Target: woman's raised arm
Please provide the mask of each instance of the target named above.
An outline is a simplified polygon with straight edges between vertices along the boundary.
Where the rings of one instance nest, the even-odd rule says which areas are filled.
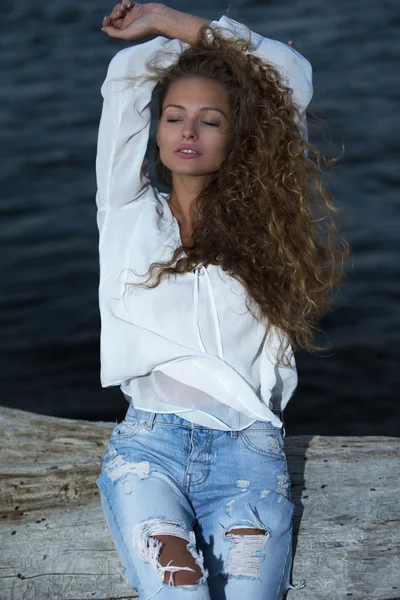
[[[145,158],[148,142],[151,118],[150,103],[156,81],[146,81],[147,70],[145,63],[152,54],[161,49],[171,49],[173,54],[181,48],[181,43],[177,40],[171,40],[160,36],[149,41],[126,48],[118,52],[110,61],[106,77],[101,87],[103,103],[98,132],[96,163],[96,175],[97,185],[96,202],[98,209],[99,230],[105,218],[101,213],[111,208],[121,208],[135,201],[150,185]]]
[[[140,197],[150,184],[145,157],[149,136],[151,117],[150,102],[156,82],[145,80],[147,73],[146,62],[151,55],[159,50],[169,50],[170,56],[163,62],[166,67],[177,58],[179,54],[187,45],[178,39],[159,36],[154,39],[121,50],[112,59],[109,65],[106,77],[101,87],[103,103],[98,133],[96,163],[96,173],[97,185],[96,202],[98,210],[97,222],[100,231],[104,222],[105,211],[111,208],[121,208],[130,204]],[[159,17],[161,5],[154,3],[139,5],[124,0],[124,5],[115,5],[111,15],[103,19],[103,30],[112,37],[123,39],[127,41],[138,41],[146,37],[159,34],[157,13]],[[197,20],[197,29],[201,26]]]

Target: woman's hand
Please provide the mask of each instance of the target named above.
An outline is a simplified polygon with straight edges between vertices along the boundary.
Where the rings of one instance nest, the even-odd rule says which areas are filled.
[[[148,36],[157,34],[158,32],[155,25],[156,21],[156,14],[161,10],[162,5],[158,3],[150,3],[144,4],[134,3],[129,0],[122,0],[122,3],[116,4],[111,14],[104,17],[102,30],[110,37],[121,39],[128,41],[138,41]]]

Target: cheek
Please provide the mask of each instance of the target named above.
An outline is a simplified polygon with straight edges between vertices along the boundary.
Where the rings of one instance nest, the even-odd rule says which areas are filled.
[[[167,145],[169,140],[171,139],[171,132],[166,131],[165,126],[161,125],[158,130],[157,133],[157,137],[159,141],[160,145]]]
[[[223,155],[226,153],[228,146],[228,142],[225,136],[218,136],[218,138],[214,139],[212,143],[213,151],[213,153],[219,155]]]
[[[223,142],[221,145],[221,155],[222,153],[225,158],[228,154],[230,149],[230,141],[228,138],[224,138]]]
[[[169,152],[174,146],[174,145],[171,139],[168,135],[159,134],[158,139],[158,144],[159,152]]]

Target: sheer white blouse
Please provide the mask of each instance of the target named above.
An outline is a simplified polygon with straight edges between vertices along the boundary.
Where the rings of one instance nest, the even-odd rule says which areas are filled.
[[[96,163],[97,191],[96,197],[100,271],[99,291],[101,372],[100,377],[102,387],[119,385],[127,400],[137,408],[153,412],[174,413],[194,423],[218,430],[242,430],[258,420],[270,421],[280,428],[283,423],[271,409],[284,409],[296,389],[298,379],[294,356],[290,368],[277,367],[277,351],[285,335],[275,327],[267,339],[264,330],[245,307],[246,289],[216,265],[201,266],[191,273],[170,277],[154,289],[136,288],[124,285],[143,281],[151,262],[168,260],[181,241],[179,226],[169,207],[167,196],[151,184],[144,159],[148,141],[151,117],[149,105],[155,82],[127,82],[118,78],[146,75],[145,60],[160,48],[172,51],[176,58],[188,45],[179,40],[160,37],[119,51],[111,61],[101,91],[104,100],[99,128]],[[293,100],[300,109],[302,136],[307,138],[306,109],[313,95],[311,64],[302,55],[287,45],[252,32],[252,52],[278,68],[293,91]],[[241,35],[243,25],[225,16],[211,23],[211,27],[223,27],[224,35]],[[165,58],[164,65],[171,64],[173,58]]]

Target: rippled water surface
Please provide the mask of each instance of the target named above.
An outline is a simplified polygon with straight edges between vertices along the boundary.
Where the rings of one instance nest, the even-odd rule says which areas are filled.
[[[126,43],[108,38],[100,30],[102,17],[112,9],[108,2],[84,3],[74,0],[39,4],[23,0],[4,4],[0,51],[2,78],[0,89],[0,124],[2,137],[0,170],[1,218],[1,350],[0,403],[40,413],[76,418],[114,420],[123,416],[128,405],[118,388],[102,389],[99,382],[98,239],[95,210],[95,152],[101,105],[100,88],[110,59]],[[312,433],[326,434],[399,435],[398,391],[400,386],[399,145],[399,102],[400,6],[397,0],[337,2],[273,0],[232,1],[229,15],[263,35],[286,42],[291,38],[313,65],[315,93],[310,110],[323,120],[338,153],[343,141],[346,153],[333,175],[331,187],[337,205],[347,205],[347,222],[342,234],[351,242],[350,283],[339,293],[334,310],[321,323],[333,348],[326,358],[296,353],[300,384],[285,413],[289,435]],[[191,13],[218,20],[229,5],[203,2],[189,5]],[[310,138],[318,144],[322,133],[311,130]],[[185,2],[171,4],[177,10],[188,10]],[[148,149],[152,157],[153,138]]]

